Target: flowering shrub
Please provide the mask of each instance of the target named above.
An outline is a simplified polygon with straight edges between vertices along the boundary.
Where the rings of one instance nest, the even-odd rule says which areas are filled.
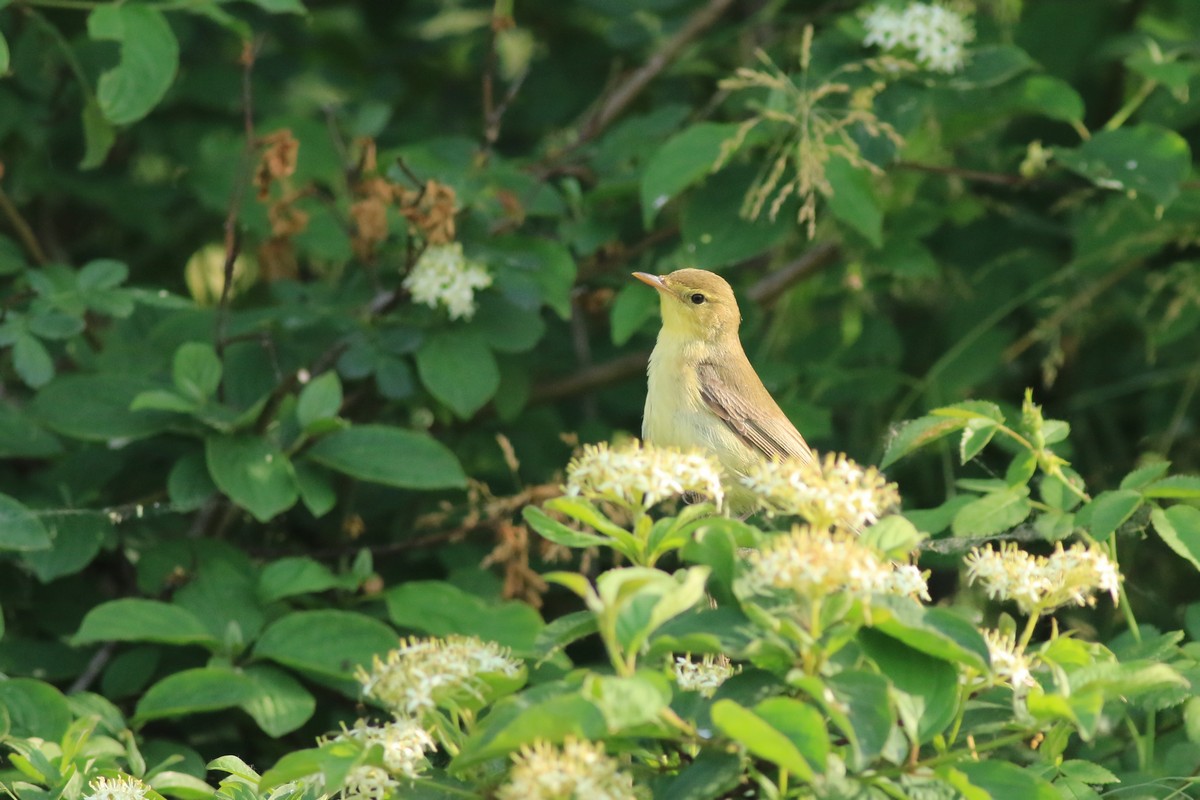
[[[1200,768],[1200,426],[1200,185],[1195,178],[1200,26],[1194,1],[824,0],[815,3],[655,2],[472,3],[269,0],[0,0],[0,793],[15,800],[303,800],[602,795],[668,799],[1181,797],[1196,795]],[[655,295],[627,275],[686,267],[719,271],[737,292],[745,350],[781,408],[822,456],[814,465],[769,460],[729,477],[706,455],[637,442],[648,352],[659,329]]]

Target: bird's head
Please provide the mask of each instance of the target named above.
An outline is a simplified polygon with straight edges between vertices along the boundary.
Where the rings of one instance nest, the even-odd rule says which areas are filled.
[[[660,296],[660,305],[664,331],[702,340],[714,340],[736,333],[741,320],[739,309],[732,288],[723,278],[709,271],[697,269],[682,269],[663,275],[635,272],[634,277],[656,289]]]

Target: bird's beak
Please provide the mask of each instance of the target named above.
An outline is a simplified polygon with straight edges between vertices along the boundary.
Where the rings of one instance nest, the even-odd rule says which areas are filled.
[[[641,272],[635,272],[631,274],[640,281],[660,291],[666,291],[667,289],[664,276],[657,275]]]

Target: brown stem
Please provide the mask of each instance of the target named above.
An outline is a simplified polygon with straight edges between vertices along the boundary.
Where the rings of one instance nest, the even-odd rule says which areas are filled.
[[[1011,362],[1039,341],[1045,338],[1047,333],[1061,327],[1066,320],[1086,308],[1098,297],[1142,265],[1141,260],[1133,260],[1108,273],[1100,279],[1088,283],[1085,288],[1006,349],[1003,354],[1004,361]]]
[[[242,74],[242,94],[244,141],[236,182],[230,198],[223,227],[224,235],[225,258],[223,268],[223,284],[216,312],[215,333],[215,349],[219,358],[223,360],[229,313],[229,303],[234,277],[234,268],[241,249],[241,239],[238,220],[257,147],[254,124],[252,84],[252,73],[261,39],[244,42],[241,56]],[[224,382],[217,390],[219,399],[224,399]]]
[[[0,186],[0,210],[8,220],[21,242],[35,263],[39,265],[46,265],[50,261],[28,223],[5,191]]]
[[[831,243],[822,243],[811,248],[800,257],[781,268],[765,275],[750,288],[747,295],[751,300],[765,308],[770,308],[783,293],[793,285],[810,277],[818,271],[836,260],[840,254],[839,246]]]
[[[1015,187],[1024,187],[1030,185],[1033,181],[1020,175],[973,170],[950,166],[944,166],[915,162],[899,161],[892,164],[894,168],[911,171],[916,171],[961,178],[965,180],[996,185]]]
[[[618,117],[646,87],[655,78],[676,58],[686,45],[715,23],[732,4],[734,0],[711,0],[697,10],[677,32],[641,67],[633,72],[602,99],[598,108],[585,122],[577,138],[568,150],[573,150],[593,139]]]

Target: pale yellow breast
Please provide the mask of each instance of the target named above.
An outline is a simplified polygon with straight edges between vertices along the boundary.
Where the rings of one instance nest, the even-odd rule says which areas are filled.
[[[650,360],[648,372],[648,387],[641,437],[646,441],[659,445],[701,449],[715,454],[727,472],[733,474],[741,472],[757,456],[709,408],[701,396],[695,364],[700,356],[698,343],[667,333],[665,329],[660,334]]]

